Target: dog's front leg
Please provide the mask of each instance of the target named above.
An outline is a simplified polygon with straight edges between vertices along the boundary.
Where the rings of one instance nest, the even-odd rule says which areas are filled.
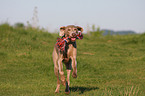
[[[73,78],[77,78],[77,63],[76,59],[77,53],[77,49],[75,48],[73,48],[73,55],[71,56],[72,64],[73,71],[72,74]]]
[[[77,63],[76,58],[72,57],[71,60],[72,58],[72,66],[73,70],[72,74],[73,78],[77,78]]]
[[[54,48],[52,56],[53,58],[54,68],[54,72],[57,78],[57,87],[55,91],[55,93],[59,93],[60,85],[59,75],[58,70],[59,70],[58,67],[58,55],[55,48]]]
[[[59,93],[60,86],[60,82],[59,78],[58,69],[57,62],[56,65],[54,67],[54,71],[57,78],[57,87],[55,91],[55,93]]]
[[[60,58],[58,59],[59,71],[61,79],[63,85],[65,85],[65,83],[66,83],[64,74],[63,69],[62,60],[64,59]]]

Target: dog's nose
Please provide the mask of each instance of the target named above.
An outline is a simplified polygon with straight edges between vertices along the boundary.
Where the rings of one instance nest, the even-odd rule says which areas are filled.
[[[72,33],[73,37],[75,34],[76,33]]]
[[[72,36],[75,37],[77,35],[74,33],[72,33]]]

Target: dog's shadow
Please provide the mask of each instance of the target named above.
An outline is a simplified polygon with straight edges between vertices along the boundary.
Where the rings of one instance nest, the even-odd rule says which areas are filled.
[[[80,94],[82,94],[87,91],[96,90],[100,88],[98,87],[81,87],[76,86],[68,88],[71,90],[69,91],[76,92],[80,92]]]

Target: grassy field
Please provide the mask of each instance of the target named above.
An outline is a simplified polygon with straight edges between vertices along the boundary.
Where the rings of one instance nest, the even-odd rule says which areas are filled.
[[[70,78],[71,83],[70,86],[71,96],[145,96],[145,34],[141,34],[139,35],[130,35],[118,36],[120,35],[112,36],[93,37],[85,35],[83,40],[77,40],[77,44],[78,52],[77,56],[78,66],[77,65],[78,71],[78,79]],[[53,95],[63,96],[65,95],[64,91],[65,87],[61,85],[60,93],[56,94],[54,93],[56,86],[56,79],[53,68],[52,55],[53,47],[56,41],[58,34],[51,34],[47,32],[40,30],[34,30],[30,28],[26,29],[20,28],[14,28],[6,24],[2,24],[4,25],[0,25],[0,96],[55,96]],[[65,75],[66,75],[65,66],[64,68]]]

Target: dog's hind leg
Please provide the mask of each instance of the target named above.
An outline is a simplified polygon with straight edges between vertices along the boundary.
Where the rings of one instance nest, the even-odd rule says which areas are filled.
[[[67,69],[67,78],[68,86],[70,83],[70,76],[71,70]]]
[[[72,60],[70,58],[69,61],[66,63],[65,63],[67,71],[67,80],[69,86],[70,83],[70,79],[71,67]]]
[[[69,94],[70,92],[69,86],[67,80],[66,83],[65,94]]]

